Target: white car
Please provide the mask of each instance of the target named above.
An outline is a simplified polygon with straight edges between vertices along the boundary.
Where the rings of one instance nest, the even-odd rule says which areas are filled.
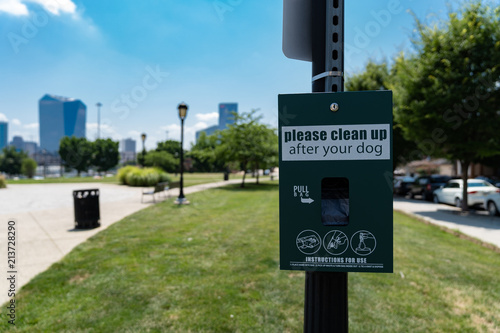
[[[497,192],[487,195],[484,199],[484,206],[487,210],[491,216],[500,215],[500,210],[499,212],[500,204],[500,188]]]
[[[463,180],[459,179],[454,179],[449,181],[448,181],[446,185],[436,190],[433,197],[435,203],[443,203],[458,206],[456,207],[461,207],[462,203]],[[483,205],[485,196],[493,193],[500,192],[500,189],[483,180],[475,179],[468,179],[468,206]]]

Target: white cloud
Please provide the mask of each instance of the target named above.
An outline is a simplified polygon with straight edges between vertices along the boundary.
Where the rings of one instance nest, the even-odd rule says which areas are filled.
[[[39,4],[41,6],[47,11],[55,15],[59,15],[62,13],[76,14],[76,5],[70,0],[4,0],[0,0],[0,12],[4,12],[12,15],[19,16],[24,16],[29,15],[28,9],[25,3],[28,2]]]
[[[76,5],[70,0],[26,0],[28,1],[40,4],[45,9],[51,13],[55,15],[59,15],[61,13],[59,12],[74,13],[76,12]]]
[[[213,112],[211,113],[199,113],[195,115],[198,120],[204,121],[217,120],[219,116],[219,113],[217,112]]]
[[[105,138],[110,138],[115,141],[119,141],[122,139],[122,135],[118,133],[114,127],[106,123],[101,123],[100,126],[100,138],[107,139]],[[98,129],[98,124],[96,123],[87,123],[86,126],[86,136],[88,140],[93,141],[97,139]]]
[[[205,129],[210,126],[203,122],[198,122],[193,125],[184,127],[184,149],[190,149],[191,144],[195,144],[195,133],[200,130]],[[181,129],[180,124],[172,124],[165,126],[161,126],[160,128],[163,132],[168,131],[168,136],[170,140],[180,141]]]
[[[0,12],[5,12],[12,15],[19,16],[23,16],[28,15],[28,10],[26,6],[19,1],[21,0],[0,0]]]
[[[18,119],[16,118],[12,120],[12,124],[16,126],[21,126],[21,121]]]
[[[171,134],[170,131],[175,132],[181,133],[180,132],[180,128],[181,128],[179,124],[171,124],[166,126],[162,126],[159,128],[163,131],[169,131],[169,134]]]
[[[39,127],[39,123],[33,123],[24,125],[23,124],[23,128],[30,129],[38,129]]]
[[[0,113],[0,121],[7,122],[8,120],[8,118],[2,113]]]

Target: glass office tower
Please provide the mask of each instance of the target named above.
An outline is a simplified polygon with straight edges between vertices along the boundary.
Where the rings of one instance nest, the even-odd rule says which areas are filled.
[[[52,153],[58,152],[60,140],[65,136],[86,137],[86,105],[79,100],[46,94],[39,101],[40,142],[40,148]]]
[[[234,124],[235,121],[233,112],[234,113],[238,114],[238,104],[236,103],[220,103],[219,106],[219,129],[222,130],[228,127],[228,125]]]
[[[6,122],[0,121],[0,150],[7,146],[8,144],[8,123]]]
[[[219,103],[219,121],[218,125],[215,125],[210,127],[196,132],[196,141],[199,137],[203,131],[208,136],[214,134],[216,130],[224,130],[230,125],[235,123],[234,113],[238,113],[238,103]]]

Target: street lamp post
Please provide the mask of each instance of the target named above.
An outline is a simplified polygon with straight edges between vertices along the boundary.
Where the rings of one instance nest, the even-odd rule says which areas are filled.
[[[46,178],[46,149],[42,149],[43,159],[43,177]]]
[[[98,129],[97,138],[100,139],[100,109],[102,105],[99,101],[96,105],[98,110]]]
[[[142,151],[142,155],[140,164],[143,166],[144,166],[144,162],[146,153],[145,146],[146,134],[144,133],[141,134],[142,143],[142,147],[143,147]]]
[[[178,107],[179,117],[181,121],[181,139],[180,162],[180,187],[179,185],[180,191],[179,195],[175,203],[178,204],[189,204],[189,201],[187,201],[184,195],[183,190],[183,174],[184,168],[183,147],[184,119],[186,118],[187,114],[188,106],[184,103],[182,103],[178,105]]]

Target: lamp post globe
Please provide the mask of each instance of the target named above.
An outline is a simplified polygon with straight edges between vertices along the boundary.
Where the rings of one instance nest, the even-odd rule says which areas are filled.
[[[180,179],[179,188],[180,190],[179,195],[175,202],[177,204],[189,204],[189,202],[185,197],[183,191],[183,174],[184,168],[183,147],[184,119],[186,118],[187,114],[188,106],[184,103],[180,103],[178,106],[178,111],[179,117],[181,121],[181,132],[180,167]]]
[[[143,153],[145,150],[145,145],[146,135],[147,134],[143,133],[141,134],[141,138],[143,146]]]
[[[178,106],[179,118],[180,116],[181,121],[182,121],[186,118],[187,114],[188,106],[184,103],[180,103]]]

